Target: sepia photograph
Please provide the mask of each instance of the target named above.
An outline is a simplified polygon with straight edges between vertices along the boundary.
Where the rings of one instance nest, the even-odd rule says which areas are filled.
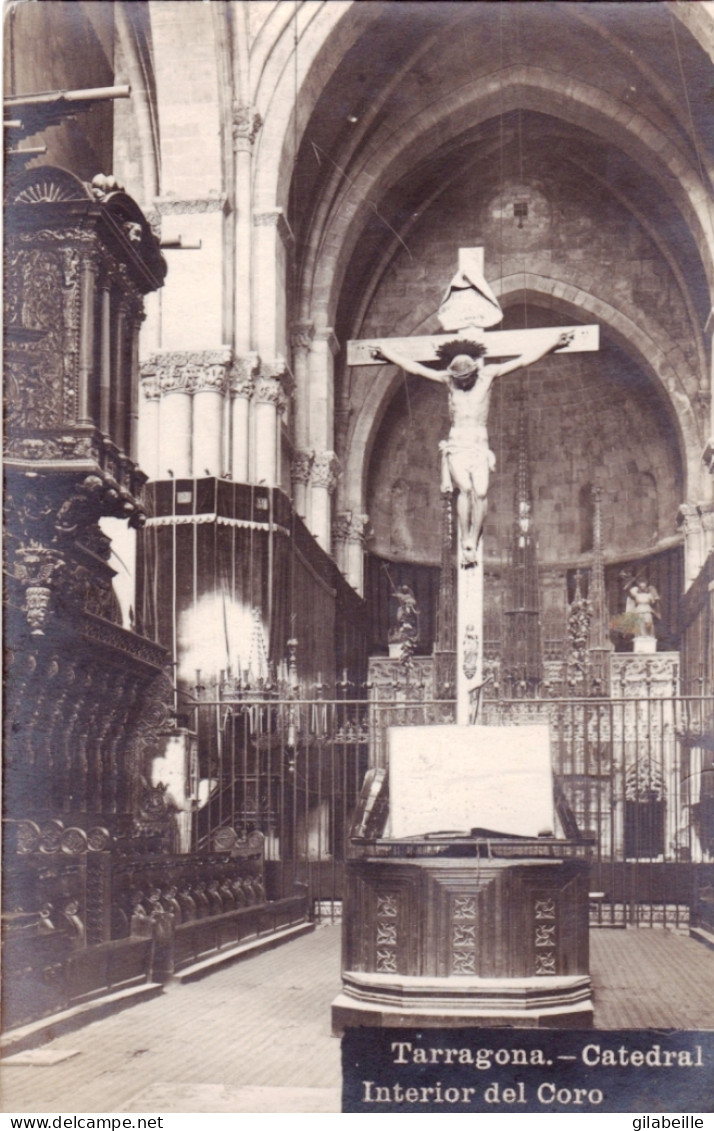
[[[1,1104],[13,1127],[168,1128],[179,1115],[251,1113],[633,1113],[633,1131],[704,1128],[714,1093],[714,4],[691,0],[12,0],[4,5],[3,343],[4,485]]]

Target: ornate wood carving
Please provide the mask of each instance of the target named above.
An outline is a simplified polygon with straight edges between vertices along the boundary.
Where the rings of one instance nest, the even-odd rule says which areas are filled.
[[[68,284],[61,251],[29,249],[6,257],[6,290],[11,296],[6,326],[9,344],[6,373],[6,424],[8,433],[57,427],[74,419],[77,339],[75,326],[71,325],[77,286],[76,278]],[[65,316],[65,303],[71,308]]]
[[[476,974],[477,927],[476,920],[476,899],[471,896],[454,896],[452,905],[451,928],[451,941],[452,945],[451,962],[451,970],[453,974]]]
[[[537,974],[588,974],[588,862],[563,855],[555,867],[547,861],[469,857],[439,858],[434,845],[428,845],[429,854],[408,859],[355,859],[347,863],[345,962],[345,970],[431,977],[529,978]],[[417,854],[420,850],[416,843],[410,847]]]
[[[398,936],[398,895],[393,892],[377,892],[376,897],[376,932],[375,939],[376,971],[384,973],[397,972]]]

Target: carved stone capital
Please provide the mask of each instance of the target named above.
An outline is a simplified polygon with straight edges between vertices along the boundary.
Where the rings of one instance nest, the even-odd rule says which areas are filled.
[[[296,390],[296,382],[291,372],[286,369],[284,373],[280,376],[281,383],[286,400],[292,399]]]
[[[232,107],[232,133],[235,150],[251,148],[263,123],[261,116],[252,105],[235,100]]]
[[[176,392],[189,392],[191,379],[187,366],[183,363],[166,361],[157,368],[157,379],[161,395]]]
[[[291,325],[290,332],[290,337],[291,345],[294,351],[309,351],[315,332],[314,323],[308,321],[306,322],[296,322]]]
[[[59,250],[60,258],[62,264],[63,280],[64,286],[68,288],[73,287],[77,280],[79,268],[79,255],[75,247],[66,247]]]
[[[329,450],[315,453],[311,477],[313,486],[326,489],[329,493],[334,492],[341,469],[341,464],[335,452]]]
[[[286,247],[290,246],[294,241],[294,235],[282,208],[277,208],[262,212],[255,212],[253,215],[253,223],[255,227],[275,227],[281,240]]]
[[[286,404],[286,397],[279,377],[275,376],[266,376],[261,374],[256,381],[253,397],[254,402],[274,405],[278,411],[282,411]]]
[[[64,572],[66,565],[63,557],[57,552],[36,543],[31,543],[18,551],[15,558],[13,571],[15,579],[20,582],[24,590],[24,602],[26,619],[33,635],[42,635],[50,612],[51,599],[56,578]]]
[[[364,545],[369,523],[369,516],[365,514],[356,514],[350,510],[337,515],[333,528],[333,538],[336,543],[352,543]]]
[[[230,391],[233,396],[250,399],[253,394],[256,380],[260,372],[260,359],[257,353],[251,352],[234,358],[230,372]]]
[[[325,342],[333,356],[336,356],[340,348],[340,344],[332,327],[328,327],[316,332],[315,336],[316,340]]]
[[[708,503],[698,505],[697,509],[700,516],[701,527],[704,532],[709,533],[714,532],[714,504]]]
[[[286,359],[281,355],[277,355],[273,358],[269,359],[261,358],[259,368],[260,376],[264,378],[275,378],[282,381],[288,375]]]
[[[156,382],[160,391],[164,395],[175,392],[193,393],[204,391],[216,391],[224,393],[228,385],[229,369],[231,362],[231,352],[227,349],[220,350],[188,351],[174,351],[151,355],[142,366],[142,374]]]
[[[219,212],[223,212],[226,206],[227,198],[223,193],[210,193],[204,197],[180,198],[171,196],[156,198],[155,203],[160,224],[160,218],[167,215],[205,214]]]
[[[677,513],[677,524],[686,537],[701,532],[702,527],[701,516],[699,509],[696,505],[688,504],[682,504]]]

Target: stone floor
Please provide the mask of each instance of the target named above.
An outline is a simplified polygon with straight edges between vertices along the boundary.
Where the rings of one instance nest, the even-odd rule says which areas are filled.
[[[16,1113],[312,1112],[340,1112],[340,1042],[330,1035],[330,1002],[339,990],[340,926],[327,924],[299,940],[214,973],[199,982],[169,988],[163,995],[64,1035],[38,1049],[8,1057],[2,1065],[2,1111]],[[591,932],[591,966],[595,995],[595,1026],[602,1029],[645,1028],[714,1029],[714,952],[683,935],[661,929],[597,930]]]

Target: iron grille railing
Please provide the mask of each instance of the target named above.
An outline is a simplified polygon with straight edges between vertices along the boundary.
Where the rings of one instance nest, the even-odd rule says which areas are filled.
[[[592,839],[593,920],[602,924],[623,925],[628,922],[685,924],[693,867],[714,857],[714,697],[485,701],[482,722],[489,725],[549,724],[554,773],[581,832]],[[219,828],[230,826],[242,836],[257,828],[266,836],[266,865],[274,871],[274,884],[284,891],[295,882],[309,883],[315,907],[332,912],[341,898],[342,864],[348,853],[354,811],[367,768],[387,764],[387,728],[395,726],[424,726],[454,722],[454,702],[429,700],[293,700],[222,700],[196,705],[202,778],[208,779],[209,802],[195,815],[194,849],[208,847]]]

